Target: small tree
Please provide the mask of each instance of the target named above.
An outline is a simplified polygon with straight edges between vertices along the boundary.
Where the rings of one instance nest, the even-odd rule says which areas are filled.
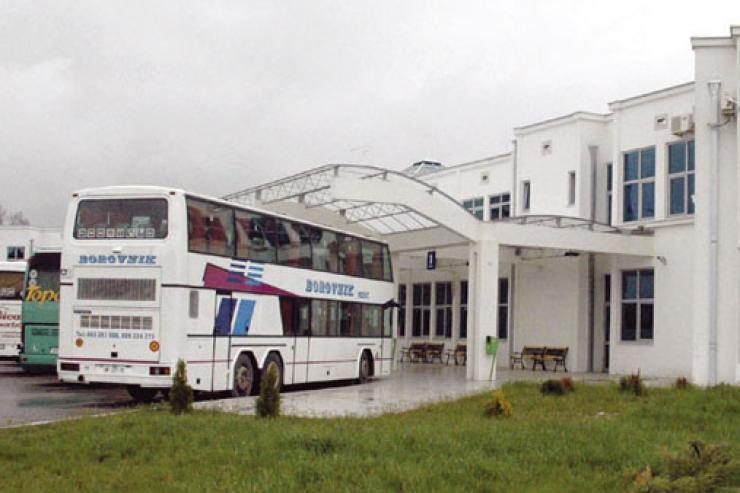
[[[180,358],[177,363],[176,371],[173,379],[173,383],[169,393],[169,401],[172,414],[181,414],[192,410],[193,394],[193,389],[187,382],[187,372],[185,362]]]
[[[278,417],[280,414],[280,392],[277,383],[278,375],[276,366],[272,365],[269,368],[260,385],[260,393],[256,403],[256,412],[259,417]]]
[[[29,225],[30,221],[26,218],[22,211],[17,211],[9,216],[9,221],[10,225]]]

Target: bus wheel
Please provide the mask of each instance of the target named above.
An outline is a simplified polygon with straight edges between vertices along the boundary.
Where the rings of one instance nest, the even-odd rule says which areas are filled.
[[[241,354],[235,363],[232,395],[235,397],[247,396],[253,393],[255,387],[255,373],[254,366],[250,357],[245,354]]]
[[[160,389],[150,388],[146,388],[136,385],[130,385],[126,387],[129,394],[132,398],[138,402],[145,403],[149,403],[153,401]]]
[[[362,353],[362,354],[359,366],[359,377],[358,379],[359,383],[365,383],[369,380],[371,369],[371,364],[370,357],[367,351]]]
[[[277,372],[276,387],[278,390],[282,387],[283,379],[282,368],[281,364],[280,359],[276,354],[272,353],[267,356],[261,374],[261,382],[264,382],[267,374],[271,368],[275,368],[276,372]]]

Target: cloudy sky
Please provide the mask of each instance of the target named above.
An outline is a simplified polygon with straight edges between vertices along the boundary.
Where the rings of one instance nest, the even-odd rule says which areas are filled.
[[[482,1],[382,0],[193,2],[0,0],[0,203],[8,210],[22,210],[38,226],[61,226],[66,200],[74,189],[111,184],[160,184],[220,195],[328,162],[357,162],[399,168],[427,158],[453,164],[508,151],[514,127],[576,110],[606,111],[608,101],[691,80],[693,69],[690,36],[727,35],[730,23],[740,23],[740,1]]]

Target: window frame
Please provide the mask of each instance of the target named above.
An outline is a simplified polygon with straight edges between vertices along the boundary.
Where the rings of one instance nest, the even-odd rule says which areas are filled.
[[[459,293],[460,305],[458,316],[459,321],[458,334],[458,339],[462,339],[467,340],[467,331],[468,309],[469,283],[468,280],[463,280],[459,281],[460,289]]]
[[[453,285],[452,281],[439,281],[434,283],[434,295],[435,317],[434,337],[448,339],[452,339],[452,324],[453,316],[452,312],[453,304]],[[440,320],[442,323],[440,327]],[[442,329],[440,335],[440,328]]]
[[[627,269],[621,271],[620,282],[620,325],[619,338],[621,343],[644,343],[653,342],[655,338],[655,313],[654,309],[655,303],[655,270],[651,267],[647,268]],[[635,334],[634,338],[625,338],[625,305],[635,305]],[[651,328],[651,337],[643,337],[642,332],[642,321],[643,307],[650,306],[652,311]],[[635,298],[625,298],[625,277],[632,274],[636,275],[635,294]],[[642,276],[648,274],[652,277],[652,297],[642,297]]]
[[[511,192],[501,192],[503,193],[489,195],[488,199],[489,221],[492,221],[504,219],[511,217]]]
[[[531,180],[522,180],[522,211],[529,211],[531,208],[531,190],[532,192]]]
[[[26,247],[24,246],[6,246],[6,261],[20,261],[26,259],[25,253]],[[20,253],[20,256],[17,255]]]
[[[510,292],[510,285],[508,277],[503,277],[498,279],[499,285],[497,307],[498,312],[497,333],[498,338],[502,340],[507,340],[509,333],[509,326],[510,312],[509,308]],[[503,310],[505,313],[505,317],[501,317]]]
[[[576,191],[577,183],[576,179],[577,175],[575,170],[569,170],[568,173],[568,201],[567,206],[574,206],[576,203]]]
[[[692,199],[696,192],[695,185],[696,169],[695,138],[691,138],[673,141],[666,144],[666,207],[667,215],[672,218],[685,217],[691,217],[695,216],[695,204]],[[683,184],[682,191],[684,195],[682,206],[682,212],[672,212],[672,193],[673,195],[672,181],[676,179],[683,179]],[[679,145],[684,145],[684,170],[676,172],[671,172],[671,147]],[[691,176],[694,180],[694,194],[690,193],[689,180]],[[689,165],[693,160],[693,169],[689,169]]]
[[[412,318],[411,337],[416,338],[429,338],[431,331],[431,320],[432,296],[431,292],[432,282],[412,283]],[[417,332],[416,320],[415,316],[417,311],[419,312],[419,324]],[[419,302],[417,305],[416,292],[419,287]],[[428,292],[428,300],[425,304],[425,299]]]
[[[406,314],[406,306],[407,284],[403,283],[398,285],[398,300],[397,321],[398,337],[405,337],[406,333],[406,322],[405,318]]]
[[[478,197],[474,197],[463,200],[462,204],[464,209],[479,220],[484,220],[485,216],[485,206],[486,202],[484,196],[480,196]]]
[[[643,221],[650,221],[655,220],[656,188],[656,177],[657,155],[655,146],[647,146],[622,152],[622,223],[637,223]],[[637,216],[633,219],[627,219],[626,215],[627,213],[626,188],[629,186],[637,186]],[[652,216],[645,216],[643,213],[644,206],[643,199],[645,185],[653,185],[653,193]],[[637,165],[637,178],[628,180],[626,170],[627,156],[632,154],[637,154],[638,158]],[[643,154],[648,151],[652,151],[653,155],[653,172],[651,176],[643,177]]]

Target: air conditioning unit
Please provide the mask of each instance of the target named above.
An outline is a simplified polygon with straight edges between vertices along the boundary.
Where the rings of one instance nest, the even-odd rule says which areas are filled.
[[[673,116],[671,119],[671,134],[678,136],[682,136],[686,134],[694,132],[694,123],[693,114],[685,114],[683,115]]]

